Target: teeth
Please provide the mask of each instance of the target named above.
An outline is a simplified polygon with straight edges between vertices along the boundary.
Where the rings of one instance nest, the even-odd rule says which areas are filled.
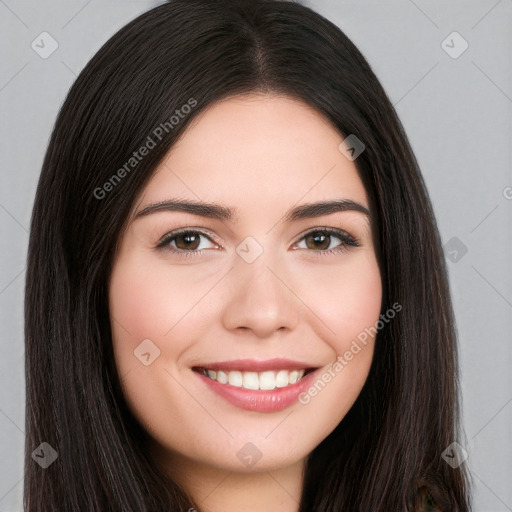
[[[243,372],[242,377],[242,387],[249,389],[255,390],[259,389],[259,382],[258,373],[254,372]]]
[[[242,372],[236,371],[230,371],[232,372],[228,372],[227,377],[228,375],[228,382],[229,384],[237,387],[241,387],[243,384],[243,379]]]
[[[211,379],[223,384],[229,384],[236,387],[241,387],[252,390],[272,390],[278,388],[283,388],[289,385],[294,384],[304,376],[305,370],[294,370],[290,371],[286,370],[274,371],[254,372],[228,371],[230,372],[208,370],[204,370],[203,374]]]
[[[292,384],[296,383],[299,377],[299,372],[297,371],[294,371],[290,372],[288,379],[290,383],[291,384]]]
[[[267,371],[259,374],[259,389],[264,390],[270,390],[275,389],[276,385],[276,379],[275,375],[273,371]]]
[[[285,370],[282,370],[277,373],[276,377],[275,382],[276,387],[281,388],[287,386],[289,383],[288,375],[289,377],[289,372]]]

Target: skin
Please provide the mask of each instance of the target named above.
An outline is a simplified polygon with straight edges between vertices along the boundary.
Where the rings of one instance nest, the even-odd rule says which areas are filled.
[[[298,511],[305,461],[308,455],[336,426],[355,402],[367,377],[374,350],[373,339],[306,405],[297,402],[283,410],[270,413],[242,410],[211,391],[191,369],[195,365],[242,358],[263,359],[282,357],[308,362],[326,372],[339,355],[343,355],[362,331],[378,322],[383,291],[368,216],[358,211],[342,211],[301,220],[285,221],[285,213],[294,206],[328,200],[349,199],[369,208],[367,195],[354,164],[337,149],[343,138],[320,113],[298,100],[282,96],[255,93],[226,99],[214,104],[200,114],[171,149],[136,202],[120,242],[109,285],[109,295],[115,359],[128,405],[153,440],[149,450],[157,464],[183,486],[203,511]],[[149,205],[173,198],[210,202],[236,209],[237,217],[231,221],[208,218],[186,212],[162,211],[135,218],[135,214]],[[316,246],[309,231],[337,227],[357,239],[360,245],[333,254],[325,251],[341,247],[336,234]],[[184,227],[202,230],[206,236],[186,241],[175,239],[166,248],[155,248],[164,235]],[[235,250],[250,235],[264,250],[252,263],[247,263]],[[134,350],[148,338],[161,353],[146,367],[134,354]],[[254,444],[262,455],[256,464],[248,468],[236,455],[247,442]],[[192,253],[186,259],[170,250]]]

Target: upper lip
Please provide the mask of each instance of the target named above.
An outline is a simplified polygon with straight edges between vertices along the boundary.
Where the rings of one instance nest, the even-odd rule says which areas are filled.
[[[311,365],[311,364],[284,358],[275,358],[264,360],[246,359],[241,359],[203,364],[194,366],[193,369],[198,370],[246,371],[260,372],[276,370],[297,370],[317,368]]]

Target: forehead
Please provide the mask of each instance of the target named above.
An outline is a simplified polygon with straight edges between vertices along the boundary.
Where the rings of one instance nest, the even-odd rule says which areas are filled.
[[[340,199],[351,199],[367,206],[366,193],[355,166],[338,148],[344,138],[323,115],[302,101],[288,97],[253,93],[229,98],[210,105],[194,119],[157,169],[144,191],[143,201],[157,202],[165,200],[170,196],[234,205],[237,213],[260,214],[262,209],[271,209],[280,204],[289,207],[293,204]]]

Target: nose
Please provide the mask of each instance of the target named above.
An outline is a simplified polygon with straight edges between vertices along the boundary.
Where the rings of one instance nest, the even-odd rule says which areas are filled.
[[[273,263],[269,265],[270,261],[262,255],[254,262],[249,264],[243,261],[238,261],[230,274],[227,293],[229,298],[224,305],[223,314],[223,326],[230,331],[251,331],[253,335],[262,338],[270,337],[275,331],[290,331],[296,328],[300,319],[300,301],[294,293],[285,272]]]

